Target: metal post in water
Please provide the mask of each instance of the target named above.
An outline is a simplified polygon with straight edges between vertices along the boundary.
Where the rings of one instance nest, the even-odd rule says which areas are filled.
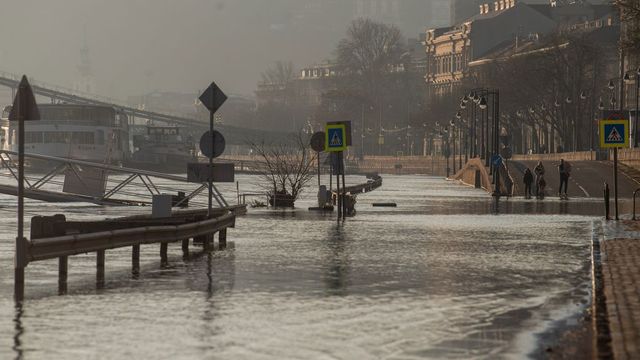
[[[603,194],[605,205],[605,218],[606,220],[610,220],[610,191],[608,183],[604,182]]]
[[[24,125],[25,109],[24,105],[25,96],[19,96],[24,93],[22,90],[23,84],[21,83],[16,96],[18,97],[17,117],[18,123],[18,154],[19,152],[18,169],[18,232],[15,245],[15,261],[14,259],[15,270],[14,297],[17,302],[24,300],[25,265],[25,249],[24,228],[24,142],[25,134]]]
[[[319,189],[321,185],[320,164],[320,152],[316,152],[317,154],[317,173],[318,183],[318,187]]]
[[[160,248],[161,263],[163,266],[168,264],[168,243],[164,242],[162,242]]]
[[[340,152],[340,158],[342,173],[342,188],[343,186],[342,193],[343,191],[342,202],[343,211],[342,214],[344,220],[346,217],[346,208],[347,210],[346,201],[346,193],[345,168],[344,163],[343,154],[344,153]]]
[[[342,215],[342,204],[341,200],[340,183],[340,175],[338,170],[336,173],[336,190],[337,202],[336,200],[337,212],[338,215],[337,218],[339,222]]]
[[[60,257],[59,258],[59,279],[58,284],[59,286],[58,291],[60,295],[63,295],[67,293],[67,288],[68,266],[68,257],[66,256],[62,256]]]
[[[96,277],[96,285],[98,289],[100,289],[104,287],[105,275],[105,250],[98,250],[97,252],[96,263],[96,270],[97,268]]]
[[[226,228],[219,230],[219,249],[225,249],[227,244],[227,230]]]
[[[213,132],[214,122],[214,112],[210,110],[210,124],[209,128],[211,139],[212,149],[209,158],[209,166],[208,189],[208,203],[207,218],[210,219],[212,215],[212,204],[213,192],[212,188],[213,172],[213,155],[215,146],[214,141],[215,136]],[[212,107],[215,100],[215,96],[212,96]]]
[[[617,168],[618,156],[618,147],[614,148],[614,201],[615,221],[619,220],[618,195],[618,172]]]
[[[133,245],[132,248],[132,274],[135,278],[139,275],[140,263],[140,245]]]

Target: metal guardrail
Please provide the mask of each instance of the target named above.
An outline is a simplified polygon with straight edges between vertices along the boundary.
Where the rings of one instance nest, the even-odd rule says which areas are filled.
[[[175,242],[190,238],[214,233],[227,228],[235,226],[235,214],[228,214],[221,217],[182,225],[168,226],[152,226],[108,231],[86,234],[68,235],[49,238],[30,240],[27,245],[28,261],[36,261],[110,249],[125,247],[143,244]]]

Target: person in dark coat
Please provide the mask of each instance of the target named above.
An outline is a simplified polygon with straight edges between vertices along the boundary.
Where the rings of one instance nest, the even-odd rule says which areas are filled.
[[[538,185],[540,181],[540,178],[544,176],[545,174],[545,169],[541,161],[540,160],[534,169],[535,176],[536,190],[536,196],[540,196],[540,188]]]
[[[529,168],[527,168],[524,173],[523,179],[524,185],[524,195],[526,199],[530,199],[532,195],[531,194],[531,186],[533,182],[533,175]]]
[[[567,190],[568,184],[568,180],[570,176],[571,166],[568,162],[561,159],[558,166],[558,170],[560,178],[560,184],[558,192],[558,196],[562,199],[568,199]]]

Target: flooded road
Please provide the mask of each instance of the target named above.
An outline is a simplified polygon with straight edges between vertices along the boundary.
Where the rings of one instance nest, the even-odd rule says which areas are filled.
[[[12,300],[13,265],[12,261],[15,232],[14,198],[0,196],[0,358],[69,358],[352,359],[476,358],[523,357],[535,349],[538,335],[586,308],[590,294],[590,243],[602,208],[597,200],[545,201],[509,199],[496,204],[486,193],[437,178],[414,176],[385,176],[382,188],[358,198],[357,215],[338,225],[334,215],[311,214],[306,207],[314,205],[312,190],[297,205],[299,209],[284,211],[252,208],[229,233],[230,249],[183,260],[179,244],[169,245],[171,267],[160,269],[159,246],[142,246],[139,279],[130,276],[130,248],[106,252],[106,289],[95,290],[95,253],[69,258],[69,295],[57,297],[57,260],[30,264],[26,273],[26,299],[22,308],[15,309]],[[91,219],[149,212],[149,208],[103,208],[87,205],[62,205],[28,202],[27,213],[47,214],[63,212],[73,219]],[[371,202],[398,202],[398,208],[372,208]],[[235,200],[235,184],[221,187],[224,193]],[[251,178],[239,176],[243,188],[250,189]],[[363,177],[351,177],[347,183],[361,182]]]

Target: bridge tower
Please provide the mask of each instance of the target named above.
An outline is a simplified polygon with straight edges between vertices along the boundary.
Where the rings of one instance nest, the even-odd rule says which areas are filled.
[[[74,90],[85,93],[95,93],[95,83],[93,75],[90,57],[90,53],[87,38],[86,25],[83,32],[83,43],[80,49],[80,62],[77,66],[78,71],[80,76],[79,80],[74,84]]]

